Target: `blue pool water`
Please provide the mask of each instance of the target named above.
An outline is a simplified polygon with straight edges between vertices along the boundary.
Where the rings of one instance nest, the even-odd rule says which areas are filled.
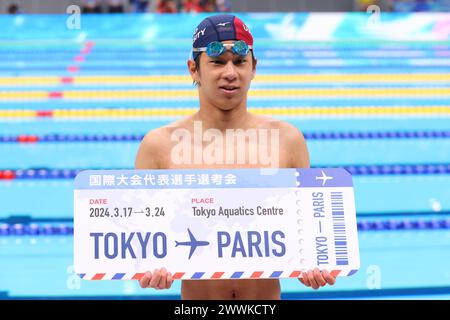
[[[189,80],[173,83],[160,81],[131,84],[123,77],[187,75],[185,60],[188,56],[190,31],[180,37],[177,43],[146,40],[146,27],[149,22],[167,23],[166,18],[112,19],[108,25],[108,15],[88,20],[89,30],[96,21],[102,28],[80,38],[58,26],[52,34],[44,28],[59,19],[48,16],[23,16],[19,22],[8,17],[0,17],[0,25],[5,26],[6,34],[0,34],[0,170],[61,169],[128,169],[133,167],[139,141],[63,141],[24,143],[7,141],[6,137],[16,137],[20,135],[141,135],[180,117],[169,115],[130,118],[54,117],[7,117],[1,112],[102,109],[114,110],[155,109],[174,110],[199,107],[196,97],[103,99],[96,96],[96,91],[159,90],[195,90]],[[281,280],[284,299],[346,298],[417,299],[448,299],[450,295],[450,228],[429,228],[359,231],[361,267],[356,276],[339,278],[335,286],[313,291],[294,279]],[[383,95],[349,96],[319,94],[314,96],[281,96],[249,99],[249,107],[257,109],[278,108],[354,108],[355,114],[346,116],[320,115],[310,116],[273,114],[274,117],[288,121],[305,133],[388,132],[450,132],[450,113],[424,114],[418,111],[420,107],[450,106],[450,91],[433,95],[433,88],[450,88],[450,80],[418,81],[406,77],[397,82],[324,80],[320,81],[279,82],[275,80],[255,81],[251,89],[321,89],[325,91],[344,89],[398,89],[427,90],[425,95],[387,93]],[[258,64],[257,75],[383,75],[388,79],[399,74],[430,75],[450,75],[450,42],[364,42],[304,43],[288,45],[281,42],[262,41],[257,51]],[[0,298],[116,297],[127,298],[179,298],[180,282],[176,281],[170,290],[158,291],[141,289],[136,281],[82,281],[73,271],[73,235],[8,235],[0,233]],[[423,174],[417,171],[410,174],[363,174],[353,176],[358,221],[428,221],[450,218],[450,173]],[[393,165],[405,166],[450,165],[450,137],[441,135],[434,138],[307,139],[312,167]],[[18,223],[58,224],[73,225],[73,179],[0,179],[0,225],[11,227]],[[38,92],[92,92],[93,96],[87,99],[73,100],[65,98],[33,98],[29,93]],[[368,115],[361,114],[360,107],[408,107],[408,113]],[[120,77],[116,84],[92,81],[87,84],[63,83],[62,78],[92,78],[97,76]],[[20,98],[12,99],[5,96],[9,92],[18,92]],[[31,77],[41,77],[32,84],[21,82]],[[94,43],[88,52],[82,53],[88,41]],[[84,55],[84,61],[74,61],[75,56]],[[71,66],[79,67],[77,71],[68,71]],[[276,52],[281,58],[273,58]]]

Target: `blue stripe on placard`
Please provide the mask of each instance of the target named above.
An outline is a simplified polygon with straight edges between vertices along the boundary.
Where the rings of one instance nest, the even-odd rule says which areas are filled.
[[[112,278],[112,280],[118,280],[122,279],[125,275],[125,273],[116,273]]]
[[[202,278],[202,276],[206,273],[202,272],[197,272],[193,274],[191,278],[192,279],[198,279]]]
[[[358,269],[354,270],[351,270],[348,274],[347,276],[350,276],[356,273],[357,271],[358,273]]]
[[[352,187],[351,175],[345,170],[341,168],[330,168],[298,169],[284,168],[282,169],[202,169],[197,170],[187,169],[173,170],[169,169],[153,170],[88,170],[80,172],[75,179],[75,189],[178,189],[231,188],[253,188],[302,187]]]
[[[231,277],[232,279],[236,279],[241,278],[244,273],[245,272],[234,272]]]
[[[270,278],[279,278],[283,272],[284,271],[274,271],[270,276]]]

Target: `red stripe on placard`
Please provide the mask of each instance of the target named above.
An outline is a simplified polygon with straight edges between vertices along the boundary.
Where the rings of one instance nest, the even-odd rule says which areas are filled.
[[[211,279],[219,279],[223,276],[224,272],[215,272],[211,277]]]
[[[175,279],[181,279],[185,273],[183,272],[177,272],[179,273],[175,273],[172,278]]]
[[[132,280],[139,280],[146,274],[144,273],[136,273],[132,278]]]
[[[342,270],[334,270],[329,273],[334,277],[337,277],[341,271]]]
[[[97,273],[97,275],[96,273],[92,279],[93,280],[102,280],[105,275],[105,273]]]
[[[262,276],[263,272],[259,271],[256,271],[255,273],[254,271],[250,277],[251,278],[260,278]]]

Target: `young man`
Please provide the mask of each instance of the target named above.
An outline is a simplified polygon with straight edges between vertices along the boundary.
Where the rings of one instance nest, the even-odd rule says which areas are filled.
[[[204,19],[196,29],[193,39],[193,60],[188,60],[188,68],[194,82],[198,87],[200,109],[193,115],[147,133],[140,146],[135,163],[136,169],[227,168],[306,168],[310,167],[308,150],[303,136],[297,128],[285,122],[249,113],[247,109],[247,95],[251,82],[255,75],[257,61],[253,54],[253,38],[247,26],[239,19],[232,15],[216,15]],[[261,279],[255,280],[244,279],[240,280],[182,280],[181,299],[280,299],[280,284],[278,279]],[[174,150],[177,146],[179,132],[189,132],[193,137],[201,124],[202,130],[214,130],[218,135],[235,129],[237,139],[250,130],[263,130],[279,133],[256,142],[247,135],[243,137],[245,144],[237,146],[219,143],[213,147],[216,152],[216,160],[210,157],[202,162],[190,161],[191,157],[185,157],[183,162]],[[141,288],[167,289],[171,287],[173,280],[170,272],[163,268],[146,273],[140,281]],[[327,284],[333,285],[336,279],[326,271],[315,269],[304,273],[299,280],[305,285],[316,289]],[[272,156],[269,161],[264,161],[252,154],[260,147],[264,147]],[[198,145],[191,144],[193,152],[202,152],[206,147],[210,148],[218,140],[214,140]],[[223,161],[222,155],[233,155],[232,161]]]

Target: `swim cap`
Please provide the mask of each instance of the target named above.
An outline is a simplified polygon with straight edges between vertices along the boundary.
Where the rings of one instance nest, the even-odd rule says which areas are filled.
[[[247,26],[236,16],[227,14],[219,14],[221,15],[216,15],[205,18],[196,28],[193,37],[193,48],[200,48],[205,47],[210,43],[214,41],[239,40],[242,40],[253,47],[253,37]],[[194,61],[201,52],[192,52]]]

